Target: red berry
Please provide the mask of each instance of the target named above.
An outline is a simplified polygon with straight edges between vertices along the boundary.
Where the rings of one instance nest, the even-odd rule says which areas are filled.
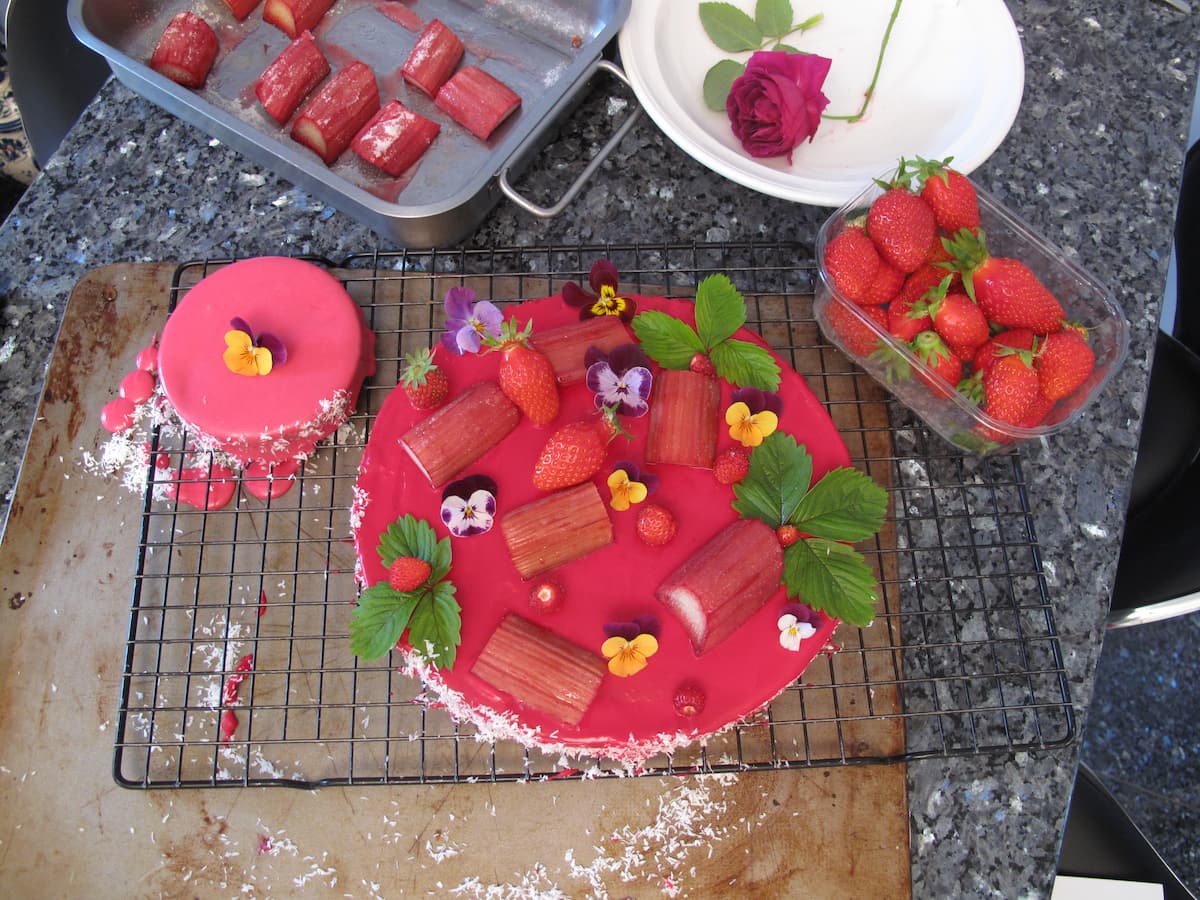
[[[800,530],[794,525],[786,524],[778,527],[776,531],[779,541],[782,547],[786,548],[791,546],[800,540],[801,534]]]
[[[934,210],[938,226],[952,234],[964,228],[975,230],[981,224],[976,190],[969,180],[960,173],[948,167],[951,158],[939,161],[930,161],[917,158],[917,173],[921,188],[921,195]]]
[[[694,682],[685,682],[676,688],[673,698],[673,704],[676,711],[679,715],[690,718],[698,715],[703,712],[706,704],[706,693],[700,685]]]
[[[1061,399],[1072,393],[1085,382],[1095,367],[1095,355],[1085,339],[1073,330],[1065,330],[1059,333],[1047,335],[1039,347],[1035,359],[1042,393],[1051,400]]]
[[[388,578],[389,584],[393,590],[400,592],[412,591],[424,584],[431,574],[431,567],[429,563],[419,558],[408,556],[396,557],[389,567],[388,572]]]
[[[530,590],[530,607],[536,611],[545,614],[557,612],[562,607],[564,599],[564,591],[559,583],[550,579],[546,579],[535,584]]]
[[[829,324],[848,352],[859,357],[868,357],[879,348],[882,342],[881,338],[858,318],[851,306],[835,298],[830,300],[826,309],[826,314]],[[864,316],[875,321],[881,331],[886,332],[888,328],[888,310],[882,306],[865,306],[860,308]]]
[[[707,355],[702,353],[696,353],[691,359],[689,363],[689,369],[696,374],[711,376],[715,376],[716,372],[715,366]]]
[[[664,546],[674,538],[677,528],[675,519],[672,513],[665,508],[656,504],[644,504],[639,512],[636,523],[636,531],[639,538],[649,546]]]
[[[927,260],[935,239],[937,226],[933,210],[925,200],[903,187],[893,187],[875,200],[868,211],[867,231],[881,258],[907,274],[916,270]]]
[[[881,264],[879,253],[862,228],[851,226],[843,230],[826,245],[824,253],[825,268],[835,286],[849,299],[857,303],[864,303]]]
[[[728,485],[739,482],[748,474],[750,463],[750,454],[746,449],[739,447],[730,447],[720,453],[715,462],[713,470],[715,478],[719,483]]]
[[[422,350],[405,356],[406,364],[400,378],[400,383],[413,407],[417,409],[433,409],[445,402],[449,392],[449,382],[445,372],[433,362],[435,348]]]

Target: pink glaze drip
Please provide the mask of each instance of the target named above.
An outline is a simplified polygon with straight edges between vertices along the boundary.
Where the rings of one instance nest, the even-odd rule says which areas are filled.
[[[108,431],[115,434],[125,432],[132,427],[136,411],[136,404],[128,398],[123,396],[114,399],[105,404],[100,415],[102,425]]]
[[[261,462],[253,462],[243,470],[242,486],[244,491],[257,499],[265,501],[268,497],[276,499],[286,494],[295,482],[295,476],[301,465],[299,460],[290,460],[269,465]]]
[[[213,464],[211,471],[206,467],[190,467],[181,469],[169,495],[180,502],[201,510],[210,511],[222,509],[230,503],[236,491],[237,481],[235,473],[223,465]]]
[[[148,371],[139,368],[127,374],[121,382],[119,389],[119,396],[129,400],[136,405],[146,402],[154,393],[156,382],[155,376]]]
[[[152,344],[139,351],[136,357],[135,363],[137,368],[152,373],[156,373],[158,366],[158,355],[157,338]]]

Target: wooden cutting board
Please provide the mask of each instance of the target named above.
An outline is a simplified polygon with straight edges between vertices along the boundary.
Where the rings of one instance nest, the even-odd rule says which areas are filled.
[[[125,263],[90,272],[71,295],[0,551],[0,809],[0,894],[7,896],[389,896],[450,892],[469,897],[503,887],[575,896],[909,896],[909,830],[904,765],[872,765],[748,773],[732,776],[609,779],[589,782],[326,788],[311,792],[274,788],[129,791],[116,786],[110,774],[142,497],[83,471],[81,457],[107,440],[97,418],[137,352],[164,323],[174,264]]]

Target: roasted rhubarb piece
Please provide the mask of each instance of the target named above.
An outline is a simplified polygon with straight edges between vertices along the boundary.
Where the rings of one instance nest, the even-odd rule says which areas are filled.
[[[466,66],[453,75],[438,91],[435,98],[436,105],[481,140],[486,140],[499,125],[521,105],[521,98],[505,84],[478,67]]]
[[[225,5],[239,21],[246,19],[250,13],[263,1],[261,0],[224,0]]]
[[[263,15],[264,21],[279,28],[293,40],[304,31],[313,29],[325,14],[333,5],[336,0],[266,0]]]
[[[268,114],[281,124],[287,121],[305,98],[330,72],[329,64],[310,31],[305,31],[278,55],[262,74],[256,84],[256,95]]]
[[[715,378],[686,370],[662,370],[655,376],[653,401],[651,405],[646,448],[646,462],[658,464],[674,464],[711,469],[715,459],[720,421],[720,387]]]
[[[313,98],[301,111],[291,130],[293,139],[312,150],[328,165],[332,164],[350,144],[353,138],[380,108],[380,97],[372,68],[356,60],[338,72]]]
[[[514,429],[520,420],[520,411],[504,394],[497,383],[489,380],[476,383],[453,400],[413,427],[399,441],[434,488],[445,484],[481,457]]]
[[[700,656],[727,637],[756,612],[780,588],[783,572],[783,551],[775,531],[760,519],[739,519],[719,532],[660,584],[655,596],[674,613],[690,637],[695,653]]]
[[[565,386],[583,382],[586,373],[585,354],[591,346],[607,353],[618,346],[629,342],[630,338],[627,329],[617,316],[599,316],[534,334],[531,338],[531,345],[549,359],[559,384]]]
[[[401,69],[401,73],[405,82],[419,89],[431,98],[436,97],[438,91],[453,73],[464,54],[464,46],[455,33],[441,21],[435,18],[426,25]]]
[[[604,502],[594,484],[590,482],[552,494],[511,511],[501,520],[501,528],[510,555],[520,575],[527,579],[572,561],[613,542],[613,531]]]
[[[351,146],[354,152],[363,159],[394,177],[399,176],[417,162],[440,132],[440,125],[408,109],[397,100],[392,99],[377,112],[353,140]]]
[[[510,612],[502,620],[481,651],[472,668],[472,674],[530,707],[560,719],[572,727],[581,721],[596,696],[605,675],[606,665],[603,659],[547,629]]]
[[[215,32],[204,19],[188,10],[173,17],[162,34],[151,58],[151,68],[185,87],[194,88],[202,87],[219,51],[219,44]]]

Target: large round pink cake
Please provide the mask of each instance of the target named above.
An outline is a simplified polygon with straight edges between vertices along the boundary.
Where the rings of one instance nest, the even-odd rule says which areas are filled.
[[[711,469],[644,464],[649,416],[622,420],[632,439],[615,438],[603,469],[582,486],[581,496],[599,492],[612,528],[611,543],[547,572],[523,579],[505,537],[515,511],[547,495],[530,482],[538,452],[558,427],[596,413],[594,398],[587,385],[560,378],[561,409],[555,422],[538,429],[525,417],[502,440],[455,477],[480,474],[496,482],[495,526],[485,533],[449,539],[454,559],[449,573],[461,611],[461,643],[452,669],[433,669],[401,642],[408,670],[424,678],[435,699],[459,719],[474,723],[482,737],[511,739],[555,753],[588,753],[635,762],[716,733],[766,705],[792,682],[827,645],[838,620],[813,612],[814,633],[795,650],[781,646],[779,620],[790,604],[783,587],[731,634],[698,655],[685,625],[655,596],[660,584],[717,534],[738,520],[732,486],[717,482]],[[415,427],[431,419],[431,413],[414,409],[401,389],[390,394],[377,418],[361,466],[353,518],[360,582],[367,587],[389,579],[377,548],[382,535],[399,516],[411,515],[430,524],[440,539],[450,534],[441,516],[444,492],[404,448]],[[798,375],[784,364],[779,392],[785,407],[779,423],[812,455],[814,481],[830,469],[849,465],[848,453],[825,409]],[[633,460],[656,473],[660,484],[648,500],[671,508],[679,532],[667,546],[649,546],[636,535],[637,508],[618,512],[610,507],[607,478],[615,462]],[[605,671],[601,651],[606,625],[648,615],[658,617],[658,650],[636,676],[619,678]],[[555,656],[561,651],[582,660],[600,683],[582,716],[554,712]],[[450,401],[497,378],[500,353],[456,356],[439,349],[437,361],[450,377]],[[534,335],[579,321],[579,312],[555,296],[505,309],[505,318],[535,322]],[[523,631],[539,635],[530,646],[537,648],[510,673],[490,670],[488,645],[511,638],[521,644]],[[692,302],[637,297],[638,310],[659,310],[693,324]],[[531,588],[548,579],[562,589],[563,605],[551,611],[531,606]],[[681,713],[678,697],[683,686],[700,693],[703,709]],[[721,410],[729,404],[732,386],[721,381]],[[741,328],[736,337],[765,346],[759,337]],[[726,429],[721,428],[719,449],[736,444]],[[762,564],[760,559],[744,559],[747,572]]]
[[[367,327],[360,307],[333,276],[312,263],[281,257],[264,257],[235,262],[205,277],[182,298],[164,326],[158,352],[159,379],[165,396],[200,448],[224,452],[242,465],[304,459],[319,441],[336,430],[350,415],[363,382],[375,370],[373,333]],[[231,370],[224,358],[226,337],[235,323],[247,325],[255,335],[272,335],[286,348],[286,360],[275,364],[267,375],[244,375]]]

